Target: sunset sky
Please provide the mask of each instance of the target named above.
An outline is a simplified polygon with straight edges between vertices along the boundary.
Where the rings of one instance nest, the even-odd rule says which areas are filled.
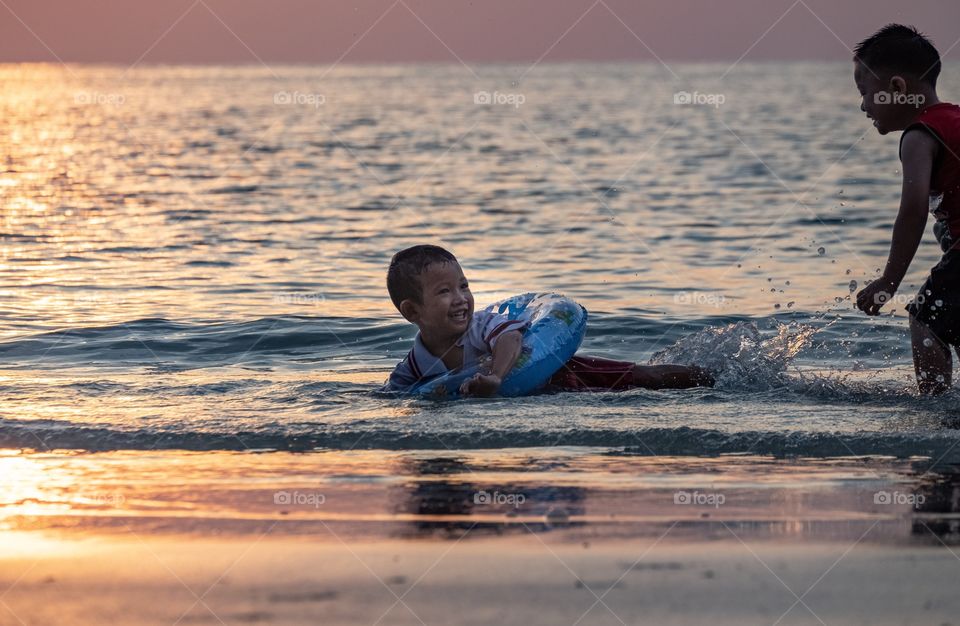
[[[343,62],[467,61],[547,61],[627,59],[730,60],[746,55],[747,60],[812,59],[847,59],[852,45],[884,23],[896,21],[914,24],[929,34],[948,59],[960,35],[960,3],[955,0],[877,0],[854,2],[847,0],[405,0],[162,0],[1,0],[0,5],[0,62],[43,61],[138,63],[328,63],[343,57]]]

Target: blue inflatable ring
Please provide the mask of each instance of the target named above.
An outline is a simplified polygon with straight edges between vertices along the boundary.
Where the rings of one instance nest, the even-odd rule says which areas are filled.
[[[523,320],[528,324],[523,336],[521,353],[514,366],[502,382],[499,395],[507,397],[523,396],[538,390],[575,354],[583,339],[588,315],[585,308],[568,298],[552,293],[527,293],[510,298],[491,305],[486,310],[504,315],[512,320]],[[440,399],[458,398],[461,384],[476,374],[479,368],[475,366],[468,368],[460,368],[419,383],[409,390],[410,394]]]

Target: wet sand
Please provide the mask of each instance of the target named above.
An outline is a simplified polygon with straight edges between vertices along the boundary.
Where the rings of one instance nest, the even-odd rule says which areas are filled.
[[[214,624],[542,624],[954,624],[960,607],[955,588],[960,559],[946,550],[933,547],[899,547],[860,543],[799,544],[767,541],[672,542],[669,538],[569,544],[533,534],[473,540],[380,541],[340,542],[335,536],[306,538],[245,537],[228,539],[187,537],[86,539],[46,544],[53,552],[0,558],[0,624],[91,626],[112,623],[131,625]]]

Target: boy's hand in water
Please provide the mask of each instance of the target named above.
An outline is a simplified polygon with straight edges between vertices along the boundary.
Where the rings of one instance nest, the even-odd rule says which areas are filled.
[[[497,394],[500,388],[502,380],[510,371],[520,355],[521,350],[522,334],[518,329],[504,332],[497,340],[492,350],[491,359],[482,361],[480,366],[481,370],[471,378],[463,383],[460,388],[460,393],[465,396],[491,397]]]
[[[478,373],[471,378],[463,383],[460,388],[460,393],[465,396],[469,396],[490,397],[496,395],[499,390],[502,381],[500,377],[494,374],[484,374]]]
[[[882,277],[872,282],[862,289],[857,295],[856,305],[858,309],[871,316],[879,315],[881,309],[894,295],[898,287],[898,285],[887,279]]]

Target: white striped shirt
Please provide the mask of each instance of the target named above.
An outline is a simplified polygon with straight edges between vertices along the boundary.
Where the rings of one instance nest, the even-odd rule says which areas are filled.
[[[473,314],[468,328],[455,345],[463,347],[463,367],[471,367],[481,359],[491,354],[499,338],[504,332],[524,329],[527,325],[525,321],[511,320],[505,316],[488,311],[481,311]],[[406,356],[394,369],[382,390],[395,392],[407,390],[416,383],[447,373],[448,369],[441,358],[433,355],[424,345],[418,331],[413,347]]]

